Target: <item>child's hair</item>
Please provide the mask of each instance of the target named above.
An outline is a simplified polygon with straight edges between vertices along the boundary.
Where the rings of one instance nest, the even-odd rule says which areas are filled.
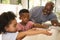
[[[19,15],[23,13],[29,13],[29,10],[25,9],[21,9],[19,12]]]
[[[9,11],[10,12],[5,12],[0,15],[0,33],[3,33],[1,32],[5,33],[6,32],[5,27],[5,26],[9,25],[10,22],[15,19],[16,15],[15,17],[14,13]]]

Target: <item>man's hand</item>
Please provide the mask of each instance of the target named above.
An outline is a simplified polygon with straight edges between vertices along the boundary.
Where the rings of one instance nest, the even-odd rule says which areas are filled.
[[[52,20],[51,22],[53,26],[60,26],[60,22],[59,24],[58,20]]]

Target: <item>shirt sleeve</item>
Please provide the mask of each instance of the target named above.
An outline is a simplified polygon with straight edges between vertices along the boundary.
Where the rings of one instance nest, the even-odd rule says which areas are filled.
[[[10,33],[2,34],[2,40],[16,40],[18,33],[18,32],[14,33]]]
[[[38,22],[35,20],[38,20],[38,16],[39,17],[41,13],[43,8],[45,7],[43,6],[37,6],[33,8],[30,10],[30,20],[33,22]]]
[[[35,20],[34,19],[34,15],[36,10],[35,7],[31,9],[30,12],[30,20],[34,22]]]
[[[27,29],[33,28],[33,26],[34,22],[30,21],[28,22],[28,26],[29,28]]]
[[[17,31],[22,31],[23,30],[19,22],[16,27],[17,27]]]
[[[53,13],[51,13],[50,17],[49,15],[49,20],[57,20],[57,16]]]

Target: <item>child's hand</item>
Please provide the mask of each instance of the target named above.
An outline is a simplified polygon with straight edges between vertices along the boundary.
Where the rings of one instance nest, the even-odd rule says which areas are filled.
[[[51,30],[43,30],[43,34],[49,35],[49,36],[53,34],[49,32]]]
[[[33,30],[35,30],[40,31],[38,30],[42,31],[42,34],[50,35],[53,34],[49,32],[50,30],[51,29],[47,29],[37,28],[33,28]]]

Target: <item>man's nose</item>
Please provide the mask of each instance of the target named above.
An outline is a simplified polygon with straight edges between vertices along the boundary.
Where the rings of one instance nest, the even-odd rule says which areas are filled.
[[[24,18],[27,19],[29,18]]]

